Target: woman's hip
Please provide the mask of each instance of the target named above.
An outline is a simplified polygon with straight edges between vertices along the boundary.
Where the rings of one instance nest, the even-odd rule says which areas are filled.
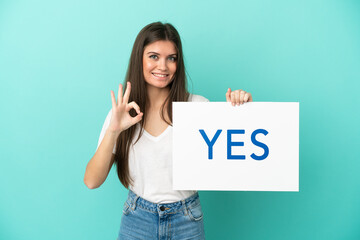
[[[205,239],[204,234],[203,213],[201,207],[199,196],[197,192],[191,196],[183,200],[172,203],[159,204],[153,203],[142,198],[130,190],[129,191],[128,197],[123,207],[123,212],[119,234],[119,239],[185,239]]]

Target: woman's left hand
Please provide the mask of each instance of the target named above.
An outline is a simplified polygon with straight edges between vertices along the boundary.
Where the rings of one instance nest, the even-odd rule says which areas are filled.
[[[227,102],[231,102],[233,106],[242,104],[246,102],[252,102],[252,96],[250,93],[240,89],[241,90],[237,90],[231,91],[231,90],[229,87],[228,90],[226,93],[226,98]]]

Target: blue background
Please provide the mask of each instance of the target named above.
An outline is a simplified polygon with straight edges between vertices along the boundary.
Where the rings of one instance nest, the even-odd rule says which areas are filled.
[[[253,1],[117,1],[113,0],[45,1],[0,0],[0,123],[1,127],[0,194],[0,239],[116,239],[123,207],[128,191],[121,185],[113,168],[104,184],[97,190],[88,190],[83,182],[86,165],[94,154],[102,125],[111,105],[110,89],[117,92],[117,86],[124,78],[132,46],[138,32],[147,24],[158,20],[172,23],[178,30],[182,38],[187,69],[190,79],[190,90],[213,101],[225,101],[226,88],[243,89],[252,93],[255,101],[300,102],[300,192],[258,192],[200,191],[207,239],[327,239],[360,239],[360,162],[358,158],[359,138],[360,23],[360,2],[355,0]]]

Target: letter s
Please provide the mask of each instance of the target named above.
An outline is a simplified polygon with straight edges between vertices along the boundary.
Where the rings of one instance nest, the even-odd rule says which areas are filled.
[[[257,146],[264,149],[264,154],[262,156],[258,156],[253,153],[252,152],[251,157],[255,160],[263,160],[267,157],[269,153],[269,149],[267,145],[256,140],[255,138],[257,134],[261,133],[265,135],[265,136],[269,133],[264,129],[257,129],[252,133],[251,138],[252,143]]]

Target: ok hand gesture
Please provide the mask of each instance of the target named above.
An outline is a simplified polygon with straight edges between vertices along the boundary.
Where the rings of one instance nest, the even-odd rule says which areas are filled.
[[[140,110],[140,108],[134,101],[129,103],[128,104],[131,88],[130,82],[127,82],[126,92],[125,90],[124,96],[122,96],[123,88],[122,84],[119,84],[118,98],[118,102],[116,102],[114,93],[111,89],[112,109],[112,115],[109,127],[108,129],[118,134],[127,129],[133,125],[139,122],[142,118],[143,114]],[[137,116],[133,117],[128,113],[133,107],[137,113]]]

